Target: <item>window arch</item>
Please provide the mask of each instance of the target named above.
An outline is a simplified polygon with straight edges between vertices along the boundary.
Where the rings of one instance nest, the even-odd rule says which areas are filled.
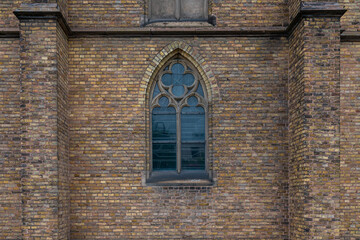
[[[159,71],[156,76],[150,95],[150,123],[151,129],[150,133],[151,145],[151,166],[152,172],[166,170],[175,171],[178,173],[193,171],[201,172],[207,172],[208,168],[207,156],[208,140],[208,99],[204,84],[201,76],[193,65],[179,54],[168,61]]]

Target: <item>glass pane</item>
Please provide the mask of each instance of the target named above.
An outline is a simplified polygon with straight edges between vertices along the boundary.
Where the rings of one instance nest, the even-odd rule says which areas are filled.
[[[163,114],[159,115],[155,114],[152,115],[152,137],[153,141],[176,141],[176,115],[175,113],[173,114]]]
[[[204,0],[181,0],[181,19],[205,19],[208,17],[205,15],[204,8],[205,8],[204,4]]]
[[[204,97],[204,93],[201,85],[200,83],[198,86],[198,88],[196,92],[200,95]]]
[[[179,63],[177,63],[173,65],[171,69],[174,75],[175,74],[181,74],[181,75],[183,74],[185,69],[183,65]]]
[[[183,81],[182,79],[183,84],[188,85],[186,86],[190,86],[194,83],[195,79],[193,75],[194,74],[188,73],[184,75],[183,76]]]
[[[166,86],[169,86],[173,84],[172,74],[170,74],[166,73],[168,74],[164,74],[161,79],[162,79],[162,83]]]
[[[162,107],[167,107],[169,103],[169,99],[166,97],[161,97],[158,102],[160,103],[158,104]]]
[[[176,143],[153,143],[153,169],[156,170],[176,170]]]
[[[205,114],[205,112],[203,108],[201,107],[197,107],[191,106],[193,107],[183,107],[182,112],[182,114]]]
[[[153,98],[155,98],[160,92],[158,85],[156,83],[153,94]]]
[[[188,144],[183,143],[181,147],[181,162],[182,169],[186,170],[187,169],[205,169],[205,143],[196,143],[198,144],[190,143],[186,143]]]
[[[175,114],[176,112],[176,110],[172,107],[164,107],[160,108],[154,108],[153,111],[153,115],[158,115],[171,114]]]
[[[203,114],[181,114],[181,137],[182,141],[204,141],[205,139],[205,115]]]
[[[187,101],[187,103],[191,106],[196,106],[198,103],[198,99],[195,97],[194,96],[190,97]]]
[[[173,86],[172,91],[173,94],[178,97],[183,95],[185,91],[184,87],[182,86]]]
[[[160,19],[176,19],[175,16],[176,1],[174,0],[152,0],[151,3],[151,17],[149,17],[153,20]]]

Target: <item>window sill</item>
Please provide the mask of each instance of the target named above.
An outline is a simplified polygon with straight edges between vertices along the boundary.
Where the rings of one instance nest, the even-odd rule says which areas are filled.
[[[182,27],[180,28],[193,27],[214,27],[214,25],[208,22],[204,21],[165,21],[163,22],[151,22],[146,24],[146,27],[164,27],[175,28]]]
[[[207,172],[199,170],[184,170],[179,174],[175,171],[153,171],[150,177],[146,182],[146,185],[151,186],[209,186],[213,185],[213,181],[211,180],[209,175]]]

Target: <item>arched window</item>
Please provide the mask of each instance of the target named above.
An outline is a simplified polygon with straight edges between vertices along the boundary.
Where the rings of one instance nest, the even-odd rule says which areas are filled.
[[[178,173],[194,171],[201,172],[206,172],[207,168],[207,126],[208,104],[206,92],[200,75],[192,64],[179,55],[177,55],[165,64],[158,73],[151,91],[150,104],[151,130],[151,141],[152,171],[172,170]]]

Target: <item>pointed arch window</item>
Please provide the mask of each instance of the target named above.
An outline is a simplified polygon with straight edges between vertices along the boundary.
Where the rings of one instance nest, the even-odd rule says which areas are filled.
[[[201,172],[206,173],[208,168],[207,159],[207,145],[208,131],[207,127],[208,105],[208,101],[205,89],[200,75],[192,64],[179,55],[173,58],[165,64],[156,76],[156,80],[152,88],[150,100],[151,136],[151,162],[152,172],[165,171],[173,171],[179,174],[186,172]]]

